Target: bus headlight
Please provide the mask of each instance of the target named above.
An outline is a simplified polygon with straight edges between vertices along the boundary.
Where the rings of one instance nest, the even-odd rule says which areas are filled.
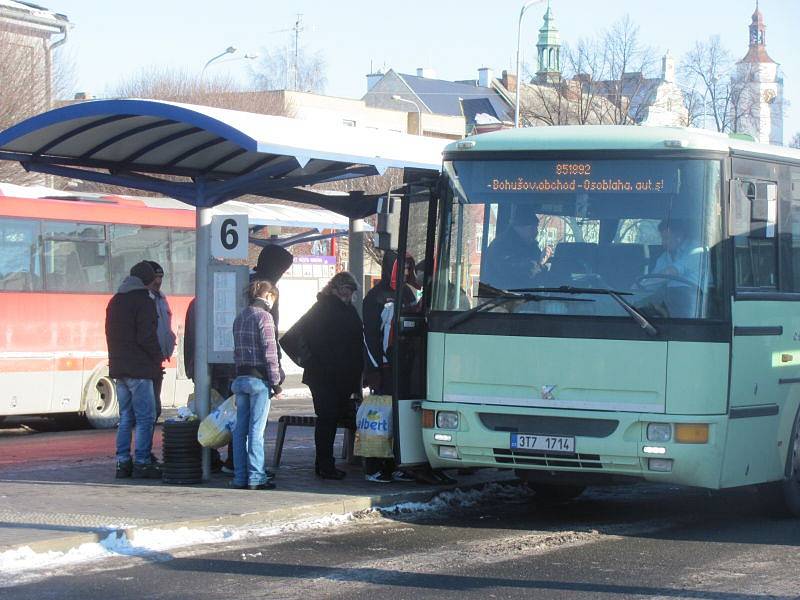
[[[647,440],[654,442],[669,442],[672,436],[672,428],[670,423],[649,423],[647,426]]]
[[[449,411],[437,411],[436,423],[438,428],[445,429],[458,429],[459,421],[459,416],[457,412]]]
[[[694,444],[704,444],[708,442],[709,438],[709,424],[689,424],[679,423],[675,425],[675,441],[679,443]]]

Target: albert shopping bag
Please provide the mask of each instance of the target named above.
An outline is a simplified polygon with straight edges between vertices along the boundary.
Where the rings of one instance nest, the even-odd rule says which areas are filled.
[[[356,414],[356,428],[354,448],[354,454],[363,457],[388,458],[393,457],[393,438],[392,399],[391,395],[371,395],[364,398]]]
[[[201,446],[212,448],[219,448],[227,444],[231,440],[232,432],[236,422],[236,409],[235,396],[231,396],[210,413],[199,425],[198,434],[198,441]]]

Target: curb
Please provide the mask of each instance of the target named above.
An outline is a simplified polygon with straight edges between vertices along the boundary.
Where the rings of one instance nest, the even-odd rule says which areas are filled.
[[[11,546],[0,546],[0,554],[10,551],[16,551],[27,548],[36,553],[58,552],[65,553],[84,544],[99,543],[111,536],[121,539],[125,537],[131,542],[135,542],[137,531],[157,529],[171,530],[183,528],[192,529],[219,528],[240,528],[252,525],[265,526],[275,526],[301,520],[331,515],[343,515],[375,508],[381,508],[407,502],[427,502],[443,492],[457,489],[462,490],[480,489],[494,483],[516,484],[517,480],[500,478],[464,485],[455,485],[424,490],[407,491],[369,496],[354,496],[339,500],[247,513],[224,515],[210,518],[159,522],[145,525],[123,528],[115,528]]]

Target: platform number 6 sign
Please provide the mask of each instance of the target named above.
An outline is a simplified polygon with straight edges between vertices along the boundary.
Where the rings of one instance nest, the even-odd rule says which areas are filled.
[[[216,215],[212,217],[211,230],[211,251],[212,257],[220,260],[233,259],[246,259],[248,255],[248,215]]]

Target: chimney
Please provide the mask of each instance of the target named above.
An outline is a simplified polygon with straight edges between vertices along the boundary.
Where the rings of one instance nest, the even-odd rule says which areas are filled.
[[[512,91],[516,91],[516,84],[517,78],[515,74],[508,73],[505,69],[502,73],[501,83],[507,90]]]
[[[435,78],[436,74],[434,69],[430,68],[416,68],[416,76],[424,78]]]
[[[371,73],[366,75],[367,79],[367,92],[371,91],[373,88],[384,76],[383,72],[377,71],[379,72]]]
[[[478,69],[478,85],[481,87],[490,87],[491,83],[493,79],[493,74],[492,69],[487,67],[483,67]]]

